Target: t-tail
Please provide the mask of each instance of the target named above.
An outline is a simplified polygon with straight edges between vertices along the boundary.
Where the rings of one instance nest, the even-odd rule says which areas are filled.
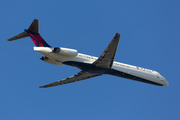
[[[8,39],[8,41],[11,41],[27,37],[29,36],[35,44],[37,47],[52,47],[46,43],[44,39],[40,36],[39,31],[39,21],[38,19],[34,19],[34,20],[31,24],[29,28],[24,30],[25,31],[13,37]]]

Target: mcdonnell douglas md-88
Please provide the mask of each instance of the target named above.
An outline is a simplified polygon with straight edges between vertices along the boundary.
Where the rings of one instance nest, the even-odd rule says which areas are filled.
[[[116,33],[115,37],[112,40],[107,47],[100,56],[99,58],[97,57],[87,55],[79,53],[78,52],[77,50],[73,49],[66,48],[60,47],[53,47],[46,43],[44,39],[40,36],[39,31],[39,22],[36,18],[34,20],[28,29],[26,29],[21,33],[7,40],[11,41],[29,36],[35,44],[34,50],[44,55],[41,59],[42,60],[50,64],[60,65],[64,65],[62,64],[73,66],[79,68],[81,71],[73,76],[42,86],[40,86],[40,88],[44,88],[56,86],[74,82],[106,74],[112,75],[125,78],[134,80],[151,84],[161,86],[166,86],[169,84],[167,80],[161,75],[158,72],[151,70],[139,67],[126,64],[114,61],[114,60],[120,37],[120,33]]]

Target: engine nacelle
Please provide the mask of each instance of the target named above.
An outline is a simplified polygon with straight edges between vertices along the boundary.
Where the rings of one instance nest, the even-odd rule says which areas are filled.
[[[71,56],[77,56],[78,52],[77,50],[73,49],[65,48],[59,47],[55,47],[53,51],[53,53],[57,53],[62,55]]]
[[[51,59],[45,56],[44,55],[41,59],[40,57],[41,60],[50,64],[59,65],[64,65],[62,63]]]

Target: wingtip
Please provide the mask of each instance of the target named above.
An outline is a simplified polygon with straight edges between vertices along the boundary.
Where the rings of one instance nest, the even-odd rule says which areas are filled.
[[[120,38],[120,34],[118,33],[117,32],[114,38],[115,39],[119,39]]]
[[[120,36],[120,34],[118,33],[116,33],[116,36]]]
[[[44,88],[46,87],[40,86],[38,87],[40,88]]]
[[[39,88],[44,88],[53,87],[51,86],[46,85],[42,86],[39,86]]]

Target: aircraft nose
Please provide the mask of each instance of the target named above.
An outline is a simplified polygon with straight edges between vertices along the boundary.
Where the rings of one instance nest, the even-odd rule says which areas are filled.
[[[163,87],[164,86],[168,86],[169,85],[168,81],[164,78],[163,82],[164,81]]]

